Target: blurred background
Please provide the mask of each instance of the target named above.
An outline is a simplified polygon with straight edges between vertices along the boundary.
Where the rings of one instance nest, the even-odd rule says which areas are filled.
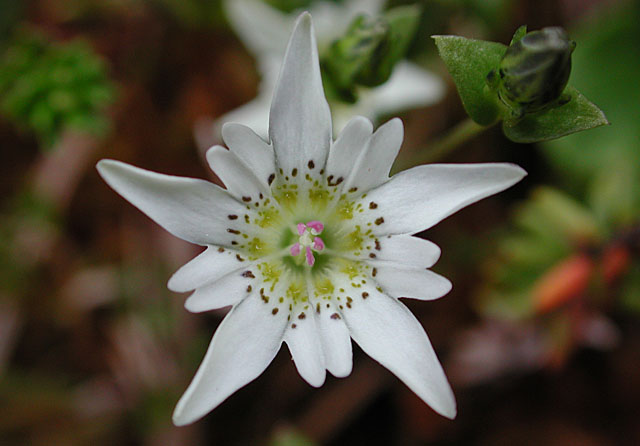
[[[1,0],[0,5],[0,445],[425,445],[622,445],[640,444],[640,126],[637,118],[640,101],[640,4],[621,0],[462,0],[388,1],[383,8],[416,3],[423,9],[405,57],[429,74],[432,88],[422,104],[408,104],[393,113],[404,119],[406,138],[395,169],[411,167],[429,158],[429,146],[467,116],[430,35],[449,34],[508,43],[517,27],[563,26],[577,43],[570,83],[604,111],[612,125],[533,146],[507,141],[498,125],[437,160],[445,162],[514,162],[528,170],[529,177],[512,189],[463,210],[422,235],[444,248],[435,270],[453,281],[453,292],[435,302],[407,302],[429,334],[457,396],[459,415],[453,422],[437,415],[391,374],[354,346],[354,371],[347,379],[332,378],[320,389],[312,389],[298,375],[285,347],[262,376],[236,393],[212,413],[190,427],[173,427],[171,411],[194,374],[225,311],[194,315],[183,309],[184,296],[165,289],[171,273],[201,250],[168,234],[111,190],[96,174],[95,161],[108,156],[159,172],[216,180],[203,162],[204,149],[218,141],[219,118],[265,94],[269,70],[245,29],[229,18],[230,4],[217,0]],[[303,8],[348,8],[352,1],[267,0],[265,7],[287,19]],[[371,111],[379,124],[392,116],[387,107]],[[334,114],[345,105],[333,102]]]

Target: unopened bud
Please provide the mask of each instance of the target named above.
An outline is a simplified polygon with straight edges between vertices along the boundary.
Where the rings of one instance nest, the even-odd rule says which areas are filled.
[[[356,101],[354,88],[361,74],[383,48],[390,29],[383,19],[372,19],[362,15],[352,22],[345,35],[331,45],[322,61],[322,66],[324,74],[329,77],[330,82],[342,100],[348,102]]]
[[[382,84],[388,80],[396,63],[404,57],[417,26],[420,14],[420,9],[416,7],[404,6],[387,11],[383,16],[372,18],[362,15],[355,19],[341,38],[333,42],[321,59],[325,88],[329,85],[331,89],[330,93],[343,101],[352,102],[357,101],[356,92],[357,86],[374,87]]]
[[[564,30],[558,27],[551,27],[528,33],[519,39],[515,39],[508,48],[501,61],[499,67],[488,74],[487,79],[489,86],[497,91],[501,101],[511,108],[515,117],[521,117],[525,114],[538,112],[555,103],[560,98],[567,84],[571,70],[571,55],[575,48],[575,42],[570,40]]]

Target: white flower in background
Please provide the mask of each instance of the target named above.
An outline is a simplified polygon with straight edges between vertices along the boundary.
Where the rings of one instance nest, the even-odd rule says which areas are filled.
[[[257,97],[248,103],[222,116],[214,122],[213,137],[219,135],[222,124],[226,122],[237,122],[247,125],[264,138],[268,135],[269,112],[271,100],[289,36],[298,14],[286,14],[258,0],[227,0],[226,8],[230,22],[248,49],[255,55],[262,78]],[[444,95],[444,85],[438,77],[410,62],[402,61],[396,65],[390,80],[378,87],[358,89],[359,99],[355,104],[331,103],[334,131],[339,132],[353,115],[362,115],[371,119],[407,109],[429,105],[439,101]],[[385,1],[381,0],[346,0],[341,4],[326,1],[312,2],[309,12],[313,15],[320,52],[343,34],[355,17],[361,14],[375,16],[379,14]],[[210,140],[210,136],[202,139]]]
[[[108,159],[98,162],[98,170],[110,186],[175,236],[207,248],[170,278],[168,288],[179,292],[194,291],[184,303],[188,311],[199,312],[233,306],[216,331],[203,362],[175,410],[174,421],[178,426],[191,423],[216,407],[231,394],[260,375],[277,354],[283,341],[287,344],[300,375],[312,386],[322,386],[327,371],[340,378],[349,375],[352,369],[352,338],[372,357],[395,374],[437,412],[452,419],[456,413],[454,396],[424,329],[398,297],[428,300],[439,298],[451,289],[450,281],[428,270],[440,256],[440,249],[431,242],[410,236],[431,226],[466,205],[510,187],[526,174],[521,168],[508,164],[433,165],[416,167],[389,178],[388,174],[402,142],[403,130],[400,119],[392,119],[374,132],[370,121],[360,116],[352,119],[334,142],[330,112],[323,91],[310,15],[306,13],[299,18],[290,40],[271,107],[268,144],[243,124],[226,124],[222,133],[229,150],[216,145],[207,152],[208,163],[227,186],[226,190],[204,180],[162,175]]]

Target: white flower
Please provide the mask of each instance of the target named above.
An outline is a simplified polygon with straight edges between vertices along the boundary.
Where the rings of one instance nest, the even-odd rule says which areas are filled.
[[[215,121],[213,130],[214,136],[220,133],[221,125],[226,122],[239,122],[245,124],[265,138],[268,134],[268,119],[271,100],[287,42],[297,14],[285,14],[259,0],[229,0],[225,2],[230,22],[247,47],[256,57],[262,78],[257,97],[248,103],[224,115]],[[359,100],[354,104],[332,103],[334,131],[340,131],[352,115],[362,115],[372,119],[407,109],[433,104],[442,98],[445,90],[442,82],[438,77],[410,62],[404,61],[397,64],[390,79],[381,86],[369,89],[363,87],[359,91]],[[346,0],[341,4],[326,1],[314,2],[310,5],[310,11],[313,16],[321,51],[344,33],[354,18],[362,13],[373,17],[381,11],[384,0]]]
[[[108,159],[98,162],[98,170],[110,186],[175,236],[207,248],[170,278],[168,288],[179,292],[194,291],[184,303],[187,309],[196,313],[232,305],[216,332],[200,368],[174,411],[176,425],[190,424],[217,406],[231,394],[260,375],[276,355],[283,341],[287,344],[300,375],[312,386],[322,386],[326,371],[343,378],[352,372],[352,338],[372,357],[395,374],[437,412],[452,419],[456,413],[454,396],[424,329],[398,297],[428,300],[439,298],[451,289],[450,281],[428,270],[440,256],[440,249],[431,242],[410,236],[432,226],[462,207],[514,185],[526,172],[511,164],[432,165],[416,167],[389,178],[389,170],[402,142],[403,130],[400,119],[392,119],[373,133],[370,120],[355,116],[333,142],[330,111],[323,92],[310,14],[305,13],[299,18],[290,41],[271,107],[269,144],[243,125],[226,124],[222,133],[229,150],[216,145],[207,152],[208,163],[227,186],[226,190],[204,180],[162,175]]]

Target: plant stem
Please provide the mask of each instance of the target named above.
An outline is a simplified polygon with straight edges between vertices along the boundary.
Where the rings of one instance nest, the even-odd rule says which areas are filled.
[[[428,163],[440,160],[452,152],[465,142],[479,133],[490,127],[479,125],[469,118],[459,123],[441,138],[430,144],[428,148],[417,158],[418,164]]]
[[[469,118],[459,123],[449,131],[441,138],[430,144],[427,148],[420,152],[398,159],[394,165],[391,172],[393,174],[406,169],[417,165],[439,161],[454,150],[472,137],[492,126],[481,126]]]

